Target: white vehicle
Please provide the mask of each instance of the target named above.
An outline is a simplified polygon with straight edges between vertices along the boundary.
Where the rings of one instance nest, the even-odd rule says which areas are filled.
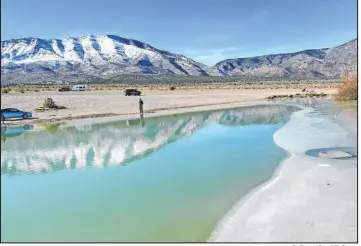
[[[87,91],[88,89],[88,85],[75,85],[72,87],[72,91]]]

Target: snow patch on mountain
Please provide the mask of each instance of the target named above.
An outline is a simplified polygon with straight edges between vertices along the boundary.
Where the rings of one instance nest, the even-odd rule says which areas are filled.
[[[28,38],[6,41],[2,41],[1,56],[1,62],[2,70],[10,69],[15,69],[20,67],[25,68],[29,65],[32,66],[37,65],[51,70],[56,73],[62,73],[62,65],[66,63],[66,67],[71,67],[76,72],[81,73],[98,75],[116,73],[135,73],[158,74],[191,75],[207,75],[205,70],[206,66],[183,56],[160,50],[149,45],[136,40],[127,39],[112,35],[104,35],[100,36],[88,35],[88,36],[77,38],[67,38],[62,40],[52,39],[48,40],[35,38]]]
[[[50,39],[26,38],[1,41],[1,66],[2,84],[62,80],[71,80],[95,78],[107,78],[123,74],[172,75],[199,76],[230,76],[234,75],[278,77],[337,77],[345,71],[357,69],[357,39],[333,48],[307,50],[293,53],[268,55],[246,58],[228,59],[220,62],[212,67],[208,67],[184,56],[161,50],[136,40],[128,39],[113,35],[90,35],[82,37],[72,37],[64,39]]]

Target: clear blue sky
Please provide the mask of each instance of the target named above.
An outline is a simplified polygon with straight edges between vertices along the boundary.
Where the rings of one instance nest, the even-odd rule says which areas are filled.
[[[185,55],[198,61],[211,65],[223,59],[276,53],[297,51],[309,48],[319,48],[339,45],[357,37],[357,0],[352,0],[1,0],[1,39],[5,40],[13,38],[30,37],[51,38],[63,38],[71,36],[84,36],[90,34],[113,34],[142,41],[158,48]]]

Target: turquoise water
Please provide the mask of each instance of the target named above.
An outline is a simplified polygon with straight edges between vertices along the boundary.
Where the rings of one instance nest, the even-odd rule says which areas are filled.
[[[274,106],[254,106],[237,109],[199,113],[80,126],[68,126],[62,124],[41,126],[46,130],[37,131],[28,126],[23,130],[7,128],[2,130],[1,161],[1,227],[2,241],[33,242],[79,242],[199,242],[207,240],[215,225],[240,198],[253,188],[269,179],[277,166],[287,154],[273,142],[273,134],[284,125],[296,107]]]

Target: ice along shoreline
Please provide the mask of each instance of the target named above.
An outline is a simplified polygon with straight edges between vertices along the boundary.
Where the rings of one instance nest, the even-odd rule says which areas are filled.
[[[329,117],[318,115],[315,109],[304,107],[301,111],[295,112],[285,126],[274,134],[275,143],[289,153],[288,157],[280,163],[270,180],[253,189],[230,210],[217,225],[209,238],[209,242],[357,242],[357,159],[345,160],[325,159],[305,155],[306,150],[320,148],[353,146],[354,142],[350,134]]]

